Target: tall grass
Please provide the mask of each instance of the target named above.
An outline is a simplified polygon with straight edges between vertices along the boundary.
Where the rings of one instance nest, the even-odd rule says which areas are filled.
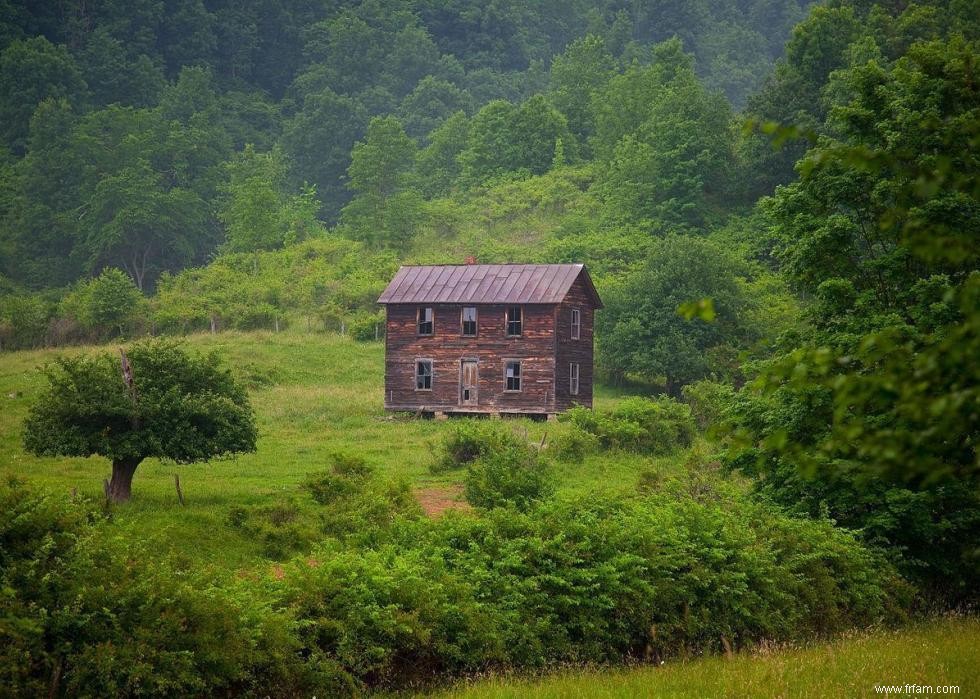
[[[958,686],[959,693],[946,696],[974,697],[980,695],[980,619],[942,619],[908,629],[851,635],[813,647],[755,651],[730,658],[714,657],[632,669],[601,669],[563,673],[538,679],[493,678],[458,687],[438,695],[447,699],[553,699],[641,697],[798,697],[802,698],[887,696],[876,693],[875,685]]]
[[[449,423],[393,417],[383,412],[383,343],[359,343],[340,335],[305,332],[297,328],[279,333],[258,331],[190,335],[185,340],[191,351],[215,351],[248,383],[260,430],[257,453],[182,467],[152,458],[141,464],[134,479],[134,501],[116,509],[116,518],[133,536],[194,561],[230,570],[265,565],[260,544],[225,524],[233,506],[259,504],[296,489],[307,473],[325,469],[335,452],[356,452],[384,474],[402,477],[419,486],[459,484],[463,473],[434,476],[430,471],[433,448]],[[52,488],[98,497],[110,465],[102,458],[39,458],[25,453],[21,445],[22,420],[45,383],[36,368],[58,355],[116,350],[116,345],[0,353],[0,474],[13,473]],[[650,466],[651,460],[625,455],[614,457],[594,456],[579,464],[561,465],[561,481],[566,491],[633,490],[639,473]],[[538,444],[554,425],[517,420],[506,423],[519,434]],[[173,474],[179,474],[187,505],[178,506]],[[609,405],[617,399],[600,394],[599,402]]]

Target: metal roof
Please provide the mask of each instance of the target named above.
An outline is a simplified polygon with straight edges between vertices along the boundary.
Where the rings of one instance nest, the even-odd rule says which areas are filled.
[[[458,265],[402,266],[379,298],[378,304],[412,303],[535,304],[560,304],[578,277],[583,274],[587,290],[592,297],[596,308],[602,308],[602,303],[583,264],[517,264],[489,265],[470,264]]]

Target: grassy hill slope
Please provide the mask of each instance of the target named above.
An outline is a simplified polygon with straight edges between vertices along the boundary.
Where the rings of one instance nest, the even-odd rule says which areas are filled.
[[[463,474],[430,475],[433,447],[449,423],[393,417],[383,412],[383,343],[357,343],[346,337],[289,330],[285,332],[220,333],[188,336],[185,341],[192,351],[215,351],[248,383],[260,431],[257,453],[182,467],[151,458],[140,465],[134,480],[134,501],[116,510],[116,519],[140,539],[159,544],[166,550],[229,569],[264,564],[259,544],[227,523],[231,507],[274,502],[277,497],[294,493],[305,474],[325,468],[331,453],[355,451],[388,476],[406,479],[415,487],[449,486]],[[115,345],[6,353],[0,356],[0,473],[10,473],[53,488],[99,497],[110,468],[103,458],[39,458],[25,453],[21,445],[21,427],[26,413],[45,382],[36,368],[58,355],[117,350]],[[561,466],[560,480],[564,489],[633,489],[639,472],[650,465],[652,460],[630,455],[596,456],[581,464]],[[550,425],[515,419],[510,425],[531,440],[541,441]],[[173,474],[179,474],[187,506],[178,506]],[[600,391],[599,405],[615,401],[612,390]]]

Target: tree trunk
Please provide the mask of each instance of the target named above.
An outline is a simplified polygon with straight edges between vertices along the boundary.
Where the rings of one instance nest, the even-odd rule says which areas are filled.
[[[131,489],[133,476],[141,460],[133,458],[131,459],[118,459],[113,461],[112,468],[112,475],[109,485],[108,495],[111,501],[116,503],[128,501],[131,497]]]

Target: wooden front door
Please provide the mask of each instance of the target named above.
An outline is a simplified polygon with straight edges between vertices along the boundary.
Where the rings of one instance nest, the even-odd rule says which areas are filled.
[[[460,383],[460,391],[459,395],[460,405],[478,405],[478,374],[477,361],[473,360],[464,360],[461,362]]]

